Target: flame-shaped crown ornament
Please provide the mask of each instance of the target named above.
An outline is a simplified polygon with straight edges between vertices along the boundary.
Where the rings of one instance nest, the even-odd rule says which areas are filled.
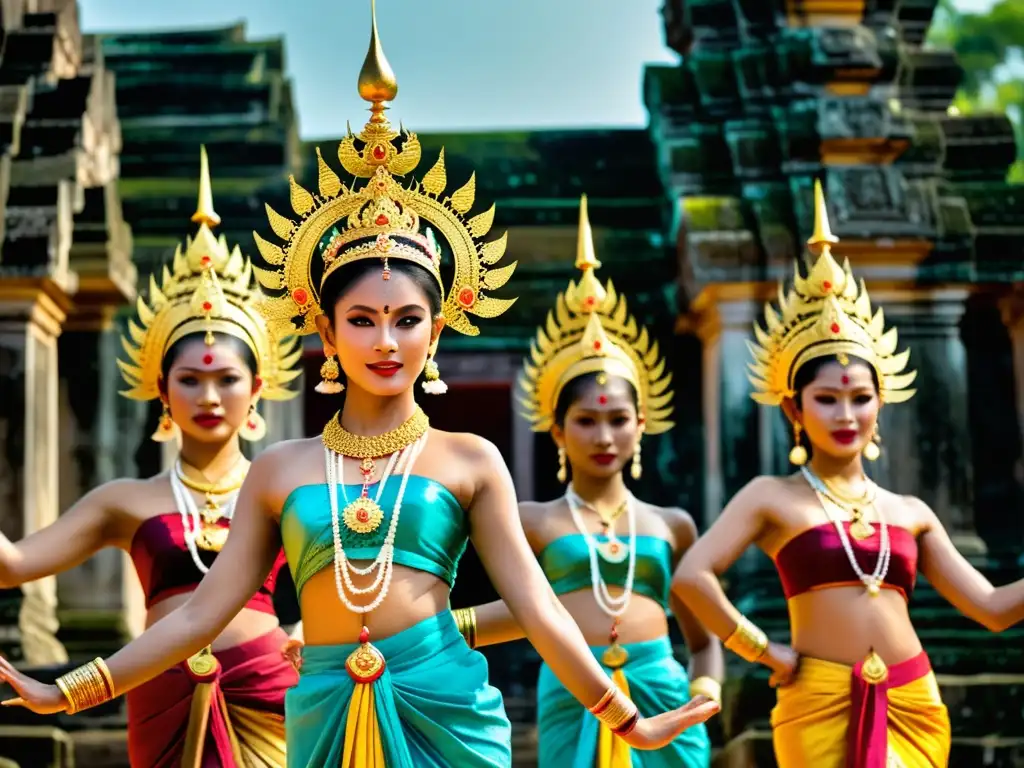
[[[280,332],[314,333],[316,316],[333,308],[320,306],[320,293],[326,279],[338,268],[361,259],[378,259],[384,280],[390,278],[389,260],[402,259],[419,264],[432,274],[446,295],[441,272],[442,252],[435,231],[451,250],[455,270],[442,307],[447,326],[468,336],[480,333],[467,315],[492,319],[507,310],[516,299],[497,299],[484,293],[502,287],[512,275],[516,264],[493,268],[505,253],[506,237],[483,241],[493,223],[495,207],[466,219],[475,201],[475,173],[461,188],[444,197],[447,179],[443,148],[435,165],[418,181],[412,180],[404,186],[396,179],[411,173],[420,162],[421,146],[415,133],[395,131],[384,116],[384,102],[393,100],[399,88],[379,42],[374,5],[371,1],[371,37],[369,50],[359,77],[359,94],[372,104],[370,120],[356,137],[350,131],[337,148],[341,166],[358,181],[350,188],[343,184],[318,150],[318,194],[312,194],[290,178],[291,206],[297,219],[283,216],[266,206],[271,230],[284,244],[277,244],[253,233],[261,255],[273,269],[255,269],[262,286],[278,294],[261,307],[272,328]]]
[[[916,372],[905,372],[909,359],[909,350],[897,353],[897,329],[886,330],[883,309],[873,311],[866,285],[853,276],[848,259],[841,268],[831,254],[831,246],[839,241],[831,232],[820,182],[816,180],[814,189],[815,209],[814,231],[808,242],[811,251],[818,254],[805,279],[796,267],[792,289],[786,292],[780,284],[777,312],[769,302],[765,307],[765,329],[755,322],[754,331],[756,343],[747,342],[755,361],[749,365],[754,388],[753,399],[765,405],[779,405],[786,397],[795,397],[794,380],[798,369],[810,360],[835,355],[843,365],[850,356],[863,359],[876,370],[882,402],[892,403],[908,401],[917,390],[909,389],[916,377]]]
[[[573,379],[589,373],[602,373],[623,378],[634,387],[638,395],[640,416],[645,419],[645,433],[658,435],[674,426],[669,419],[672,410],[671,373],[666,373],[664,359],[660,356],[657,342],[650,340],[648,332],[629,313],[625,297],[617,294],[610,279],[604,287],[594,273],[601,263],[596,259],[585,194],[581,199],[576,266],[582,273],[578,281],[571,281],[565,291],[558,295],[554,309],[549,312],[545,325],[539,327],[519,382],[525,396],[521,398],[525,417],[529,420],[534,431],[548,431],[554,423],[555,408],[561,391]]]
[[[214,210],[206,149],[202,146],[200,156],[200,183],[197,209],[191,220],[199,224],[195,236],[176,248],[170,270],[165,264],[160,282],[151,274],[148,303],[140,296],[137,302],[137,322],[129,320],[128,335],[121,338],[128,361],[117,359],[122,374],[130,388],[121,394],[136,400],[150,400],[158,397],[163,355],[177,340],[201,331],[207,344],[213,345],[216,333],[224,333],[239,338],[251,348],[258,363],[262,385],[261,396],[270,400],[286,400],[298,394],[285,386],[301,373],[295,366],[301,355],[297,337],[282,338],[270,332],[257,306],[264,298],[254,281],[252,265],[236,246],[229,249],[226,238],[215,236],[211,230],[221,222]]]

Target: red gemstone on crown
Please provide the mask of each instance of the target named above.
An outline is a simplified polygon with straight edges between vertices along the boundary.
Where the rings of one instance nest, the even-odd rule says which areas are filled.
[[[210,354],[206,354],[203,358],[203,363],[207,365],[208,365],[212,364],[214,357]]]
[[[386,152],[385,148],[381,145],[377,145],[373,147],[372,154],[375,160],[383,160],[386,156]]]
[[[383,214],[379,214],[375,220],[375,226],[385,226],[390,222],[387,216]]]
[[[296,304],[301,305],[299,306],[305,305],[308,299],[308,293],[303,288],[297,288],[292,293],[292,297]]]
[[[834,322],[831,326],[830,328],[832,332],[836,334],[840,332],[840,328],[839,324]]]
[[[468,287],[463,287],[458,294],[458,302],[464,307],[468,308],[472,307],[475,302],[476,296],[474,290]]]
[[[363,627],[360,633],[359,638],[359,643],[367,643],[369,640],[369,631],[367,627]]]
[[[596,302],[596,298],[593,296],[588,296],[585,300],[585,304],[588,306],[593,306]]]
[[[204,311],[208,312],[212,310],[212,305],[211,303],[207,301],[208,302],[203,302],[202,307]]]
[[[831,290],[832,285],[830,281],[823,281],[822,285],[823,289],[823,290],[827,291]]]
[[[596,351],[600,351],[602,346],[602,345],[601,341],[597,340],[596,339],[593,343],[593,349]]]
[[[207,255],[203,255],[200,260],[201,264],[205,266],[206,265],[210,264],[211,260],[211,258]]]

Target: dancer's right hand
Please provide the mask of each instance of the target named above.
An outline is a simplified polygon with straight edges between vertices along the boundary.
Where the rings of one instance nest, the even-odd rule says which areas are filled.
[[[631,732],[621,738],[634,748],[642,750],[652,750],[659,749],[669,744],[684,731],[707,720],[720,711],[720,704],[704,696],[697,696],[685,705],[675,710],[647,718],[641,718]]]
[[[0,702],[4,706],[20,706],[39,714],[51,714],[67,710],[68,703],[60,689],[55,685],[44,684],[25,675],[15,669],[7,659],[0,658],[0,681],[9,685],[14,689],[17,697]]]
[[[789,685],[795,679],[799,664],[799,655],[792,647],[771,642],[760,662],[769,668],[772,672],[768,682],[772,688]]]

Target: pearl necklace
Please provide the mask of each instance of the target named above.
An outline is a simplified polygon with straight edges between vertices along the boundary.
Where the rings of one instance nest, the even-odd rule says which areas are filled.
[[[860,566],[848,535],[841,521],[829,511],[829,501],[841,509],[829,492],[823,481],[805,466],[801,466],[801,472],[816,495],[823,510],[836,529],[845,552],[852,568],[871,596],[877,596],[888,572],[891,558],[891,545],[888,527],[880,508],[875,507],[880,529],[880,540],[878,560],[871,574],[866,574]]]
[[[341,539],[341,530],[337,487],[340,481],[344,482],[343,467],[344,456],[325,446],[326,479],[330,501],[334,550],[334,566],[336,589],[342,603],[353,613],[366,614],[379,607],[387,595],[393,573],[394,545],[399,520],[402,501],[412,469],[428,438],[424,434],[412,444],[392,454],[378,489],[377,500],[381,497],[383,486],[397,462],[402,459],[406,461],[385,540],[373,562],[365,568],[359,568],[348,562]],[[368,587],[356,587],[352,582],[350,571],[364,577],[377,570],[374,580]],[[357,605],[348,597],[348,591],[355,595],[364,595],[377,592],[377,596],[367,605]]]
[[[209,569],[199,556],[196,540],[201,530],[200,514],[196,502],[176,472],[170,472],[170,479],[172,490],[178,511],[181,517],[185,543],[194,563],[202,574],[207,574]],[[238,494],[236,491],[226,499],[223,504],[221,517],[230,521],[233,517]]]

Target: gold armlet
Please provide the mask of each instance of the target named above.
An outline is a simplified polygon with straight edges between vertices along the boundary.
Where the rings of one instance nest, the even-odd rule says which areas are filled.
[[[114,683],[109,670],[101,657],[94,660],[56,679],[56,684],[68,701],[67,714],[73,714],[91,708],[110,700],[114,697]]]
[[[617,735],[622,736],[626,735],[634,729],[639,719],[639,713],[635,704],[616,686],[612,686],[589,711],[603,724]]]
[[[691,698],[701,695],[721,704],[721,697],[722,691],[721,684],[716,680],[707,676],[700,676],[690,682],[689,691]]]
[[[475,608],[471,607],[452,611],[458,630],[463,636],[467,644],[471,648],[475,648],[477,644],[477,621]]]
[[[749,662],[755,662],[761,659],[767,650],[769,642],[764,632],[742,615],[734,631],[725,641],[725,647]]]

